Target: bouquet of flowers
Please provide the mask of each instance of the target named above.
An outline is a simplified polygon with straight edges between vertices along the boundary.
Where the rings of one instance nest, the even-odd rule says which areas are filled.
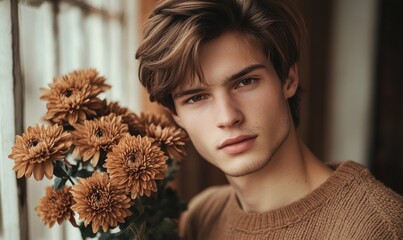
[[[46,188],[46,193],[34,210],[45,224],[51,227],[56,223],[60,224],[67,220],[75,227],[79,227],[83,239],[95,237],[102,239],[178,239],[177,227],[179,215],[186,207],[186,203],[180,199],[172,184],[181,161],[185,154],[184,148],[188,138],[186,132],[178,127],[164,115],[144,114],[137,115],[116,102],[110,102],[99,99],[99,94],[111,88],[95,69],[82,69],[54,79],[48,88],[41,88],[41,99],[47,101],[47,111],[44,117],[48,124],[31,126],[20,136],[16,136],[16,142],[9,157],[16,163],[13,168],[18,178],[33,176],[36,181],[42,180],[44,176],[50,180],[54,176],[54,185]]]

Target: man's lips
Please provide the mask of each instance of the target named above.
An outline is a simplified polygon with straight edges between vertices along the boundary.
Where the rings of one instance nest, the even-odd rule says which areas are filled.
[[[223,151],[228,154],[232,155],[241,153],[247,150],[253,146],[257,137],[257,135],[242,135],[236,137],[225,140],[223,143],[218,146],[218,149]]]

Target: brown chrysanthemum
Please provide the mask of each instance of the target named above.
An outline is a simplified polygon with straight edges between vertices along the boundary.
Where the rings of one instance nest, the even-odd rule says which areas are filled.
[[[165,149],[169,157],[175,160],[182,160],[185,155],[186,157],[185,145],[188,140],[188,136],[186,132],[182,129],[174,126],[169,126],[163,127],[160,125],[150,124],[146,129],[146,135],[155,139],[160,145],[164,149]]]
[[[78,213],[80,220],[84,220],[84,225],[92,224],[92,230],[95,234],[101,226],[105,233],[110,227],[115,228],[119,223],[123,223],[125,217],[132,215],[131,211],[129,209],[132,204],[131,199],[127,196],[123,190],[110,182],[106,173],[94,172],[91,177],[84,179],[80,179],[80,184],[73,186],[71,192],[75,202],[72,209]]]
[[[64,125],[72,125],[77,122],[81,122],[89,118],[96,116],[96,110],[102,108],[102,101],[96,96],[100,93],[110,88],[110,85],[105,83],[105,78],[99,75],[95,69],[86,69],[78,71],[74,71],[66,75],[54,79],[53,83],[49,84],[49,89],[41,87],[42,95],[40,99],[48,101],[46,106],[48,110],[45,116],[45,120]]]
[[[154,140],[148,137],[130,136],[122,139],[119,144],[113,147],[112,151],[108,153],[106,162],[103,166],[106,168],[111,180],[110,181],[124,188],[126,192],[130,192],[133,199],[136,198],[137,194],[150,196],[151,192],[156,192],[157,188],[155,180],[159,179],[163,179],[164,175],[167,170],[167,166],[166,161],[168,158],[159,147],[153,144]]]
[[[83,124],[74,124],[75,130],[71,132],[75,148],[73,152],[73,156],[77,157],[79,155],[83,157],[83,162],[87,161],[92,158],[92,165],[96,166],[98,162],[100,157],[101,151],[107,152],[111,150],[112,146],[117,144],[123,136],[128,135],[128,128],[126,124],[122,123],[122,116],[117,116],[113,113],[102,117],[98,119],[90,120],[85,120]]]
[[[74,202],[72,194],[70,192],[71,187],[66,186],[62,189],[60,189],[55,192],[52,185],[46,188],[46,192],[45,196],[41,198],[38,204],[35,209],[41,219],[44,223],[50,227],[52,227],[56,222],[60,225],[64,221],[69,219],[74,225],[75,223],[74,217],[74,213],[71,208]]]
[[[152,124],[156,125],[160,125],[162,127],[173,126],[173,125],[165,115],[158,115],[151,113],[141,113],[140,116],[138,116],[136,123],[136,127],[143,135],[146,134],[146,130],[148,126]]]
[[[66,132],[63,132],[63,127],[58,125],[46,127],[43,125],[39,126],[37,123],[34,127],[30,127],[20,136],[16,136],[16,143],[12,148],[12,152],[8,157],[14,160],[15,164],[13,170],[17,172],[17,178],[25,177],[29,178],[33,172],[35,180],[43,180],[44,175],[49,179],[51,179],[53,175],[53,161],[63,161],[68,165],[69,165],[65,158],[65,154],[69,149],[72,143],[70,133]]]
[[[106,103],[106,101],[104,102],[105,106],[104,111],[102,115],[107,115],[111,113],[113,113],[117,115],[122,117],[122,122],[128,125],[129,132],[134,135],[134,134],[139,132],[138,125],[138,119],[137,115],[128,109],[128,108],[120,106],[119,103],[115,102]]]

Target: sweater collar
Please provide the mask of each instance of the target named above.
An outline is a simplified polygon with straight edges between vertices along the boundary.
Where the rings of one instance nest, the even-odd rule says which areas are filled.
[[[232,191],[227,207],[230,208],[229,223],[233,228],[256,231],[273,228],[277,228],[291,224],[309,216],[309,214],[317,210],[329,199],[334,196],[346,185],[352,181],[364,171],[368,171],[361,165],[351,161],[346,161],[339,164],[329,164],[327,165],[336,171],[320,186],[302,199],[278,209],[264,213],[245,212],[241,208],[234,192]]]

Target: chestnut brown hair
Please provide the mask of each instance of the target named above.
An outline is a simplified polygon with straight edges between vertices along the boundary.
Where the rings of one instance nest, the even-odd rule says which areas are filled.
[[[287,78],[290,67],[298,61],[305,31],[305,27],[301,17],[294,7],[284,0],[167,0],[160,3],[152,12],[144,27],[144,38],[135,56],[139,61],[139,80],[146,88],[150,96],[150,100],[160,103],[176,113],[172,96],[172,92],[185,81],[203,81],[201,69],[198,58],[200,49],[203,44],[229,31],[254,39],[259,45],[272,63],[282,83]],[[299,85],[296,94],[288,100],[295,126],[299,124],[299,104],[301,88]]]

